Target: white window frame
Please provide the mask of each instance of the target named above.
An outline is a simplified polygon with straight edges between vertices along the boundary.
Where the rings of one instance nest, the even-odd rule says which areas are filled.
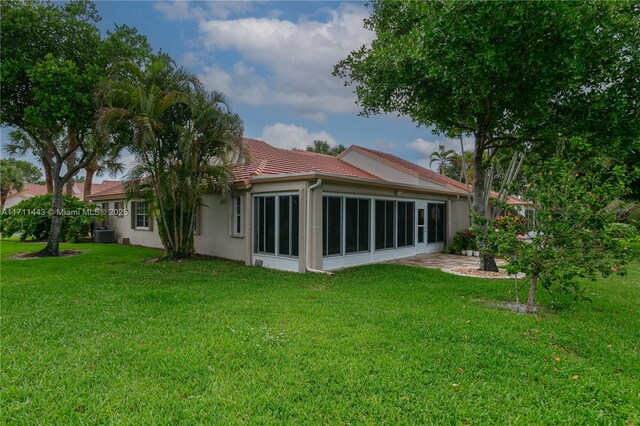
[[[149,209],[149,203],[145,201],[137,201],[136,204],[135,215],[136,215],[135,219],[135,223],[136,225],[134,229],[139,230],[150,230],[149,225],[150,220]],[[139,216],[146,216],[146,220],[147,226],[139,226],[138,224],[138,220]],[[139,210],[141,205],[145,205],[145,212],[144,214],[140,214]]]
[[[275,242],[274,253],[259,252],[255,251],[254,243],[255,236],[253,231],[255,224],[255,208],[251,208],[251,230],[252,228],[251,237],[251,252],[254,257],[260,257],[288,259],[297,261],[300,257],[300,253],[296,256],[281,254],[278,253],[279,249],[279,206],[278,197],[293,196],[299,196],[299,209],[300,207],[300,201],[299,192],[294,192],[288,191],[286,192],[280,192],[258,193],[252,194],[252,203],[255,207],[256,198],[265,197],[275,197],[275,208],[274,212],[275,216]],[[299,221],[298,228],[299,235],[301,230]],[[290,244],[294,244],[290,236],[292,243]]]
[[[242,222],[244,208],[243,201],[241,196],[233,196],[231,199],[231,226],[232,224],[231,235],[233,237],[244,237],[243,226],[243,220]]]

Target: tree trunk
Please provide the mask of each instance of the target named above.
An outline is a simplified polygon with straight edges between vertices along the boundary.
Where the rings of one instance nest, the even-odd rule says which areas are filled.
[[[535,305],[535,297],[537,285],[537,279],[538,279],[537,275],[533,275],[531,279],[531,283],[528,295],[527,302],[526,312],[529,313],[534,313]]]
[[[73,150],[73,152],[67,157],[66,162],[67,170],[69,170],[75,165],[76,159],[75,148],[74,150],[75,143],[75,139],[72,128],[68,126],[67,130],[67,134],[68,138],[67,143],[68,150]],[[66,195],[73,195],[73,186],[74,184],[73,179],[69,179],[66,184]]]
[[[54,188],[52,204],[52,218],[49,239],[45,248],[37,253],[38,256],[45,257],[59,256],[59,246],[62,222],[62,209],[64,201],[63,198],[63,188],[64,184],[61,179],[57,178],[54,181]],[[55,174],[59,176],[59,169]]]
[[[485,188],[485,178],[486,176],[483,163],[484,145],[483,136],[475,133],[475,145],[473,163],[474,167],[473,186],[473,202],[472,206],[474,212],[478,217],[487,218],[487,210],[485,204],[485,191],[490,191],[490,188]],[[498,272],[498,268],[493,255],[486,247],[486,242],[483,236],[486,229],[486,222],[474,223],[481,231],[478,240],[478,247],[481,253],[480,260],[480,270]]]
[[[96,169],[93,164],[88,165],[90,166],[85,167],[86,177],[85,175],[84,189],[83,198],[85,198],[91,194],[92,190],[92,188],[93,178],[96,172]]]
[[[52,192],[53,194],[53,185],[52,168],[50,163],[46,158],[45,156],[41,156],[41,160],[45,173],[45,180],[47,189],[47,193],[51,194]]]

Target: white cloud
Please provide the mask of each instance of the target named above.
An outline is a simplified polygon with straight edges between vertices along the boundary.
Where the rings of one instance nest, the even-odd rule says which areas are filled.
[[[351,51],[372,40],[373,34],[363,28],[362,20],[369,14],[365,7],[345,3],[336,10],[327,11],[328,19],[324,21],[302,18],[296,22],[275,17],[199,20],[202,46],[209,52],[228,50],[239,52],[241,60],[235,63],[231,69],[224,69],[218,64],[214,63],[204,68],[201,76],[210,89],[224,90],[231,98],[254,105],[283,105],[291,107],[298,114],[322,122],[328,113],[352,113],[359,111],[351,88],[344,87],[340,79],[332,76],[333,67]],[[222,77],[221,72],[226,74],[224,87],[214,85]]]
[[[394,143],[383,139],[379,139],[375,141],[376,147],[377,148],[383,150],[392,150],[397,145]]]
[[[336,146],[337,142],[327,131],[311,132],[303,127],[289,124],[277,123],[264,127],[259,138],[272,145],[277,147],[289,149],[304,149],[312,144],[314,140],[323,140],[329,143],[330,146]]]
[[[245,13],[253,9],[251,2],[241,1],[210,1],[206,2],[179,0],[172,1],[162,1],[154,3],[154,9],[162,13],[166,19],[173,20],[200,20],[213,18],[226,19],[232,15]]]
[[[419,156],[417,162],[427,167],[429,167],[431,153],[438,151],[439,145],[444,145],[446,150],[453,149],[455,152],[460,153],[460,141],[448,139],[440,140],[426,140],[421,138],[417,138],[406,145],[408,149],[415,152]],[[472,150],[473,148],[473,140],[469,138],[463,138],[463,142],[465,151]]]

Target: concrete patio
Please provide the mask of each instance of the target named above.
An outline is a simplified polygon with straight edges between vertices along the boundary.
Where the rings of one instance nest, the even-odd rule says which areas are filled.
[[[458,268],[479,268],[479,258],[459,255],[454,255],[439,253],[430,253],[428,254],[422,254],[410,257],[392,260],[387,263],[389,263],[416,266],[433,269],[450,270]],[[501,259],[496,259],[497,266],[502,266],[506,263]]]

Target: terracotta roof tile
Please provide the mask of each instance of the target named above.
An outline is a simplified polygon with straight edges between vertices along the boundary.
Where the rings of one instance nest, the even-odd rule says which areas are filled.
[[[291,174],[309,172],[319,172],[344,176],[376,180],[381,180],[380,178],[333,156],[303,151],[291,150],[274,147],[260,140],[245,138],[244,142],[248,155],[248,164],[239,164],[234,167],[235,179],[238,181],[257,176]]]
[[[372,156],[392,164],[399,168],[404,170],[422,179],[440,184],[452,188],[460,190],[467,191],[467,185],[461,182],[430,170],[411,162],[387,153],[360,146],[353,145],[338,157],[341,157],[351,150],[357,150],[362,151]]]

